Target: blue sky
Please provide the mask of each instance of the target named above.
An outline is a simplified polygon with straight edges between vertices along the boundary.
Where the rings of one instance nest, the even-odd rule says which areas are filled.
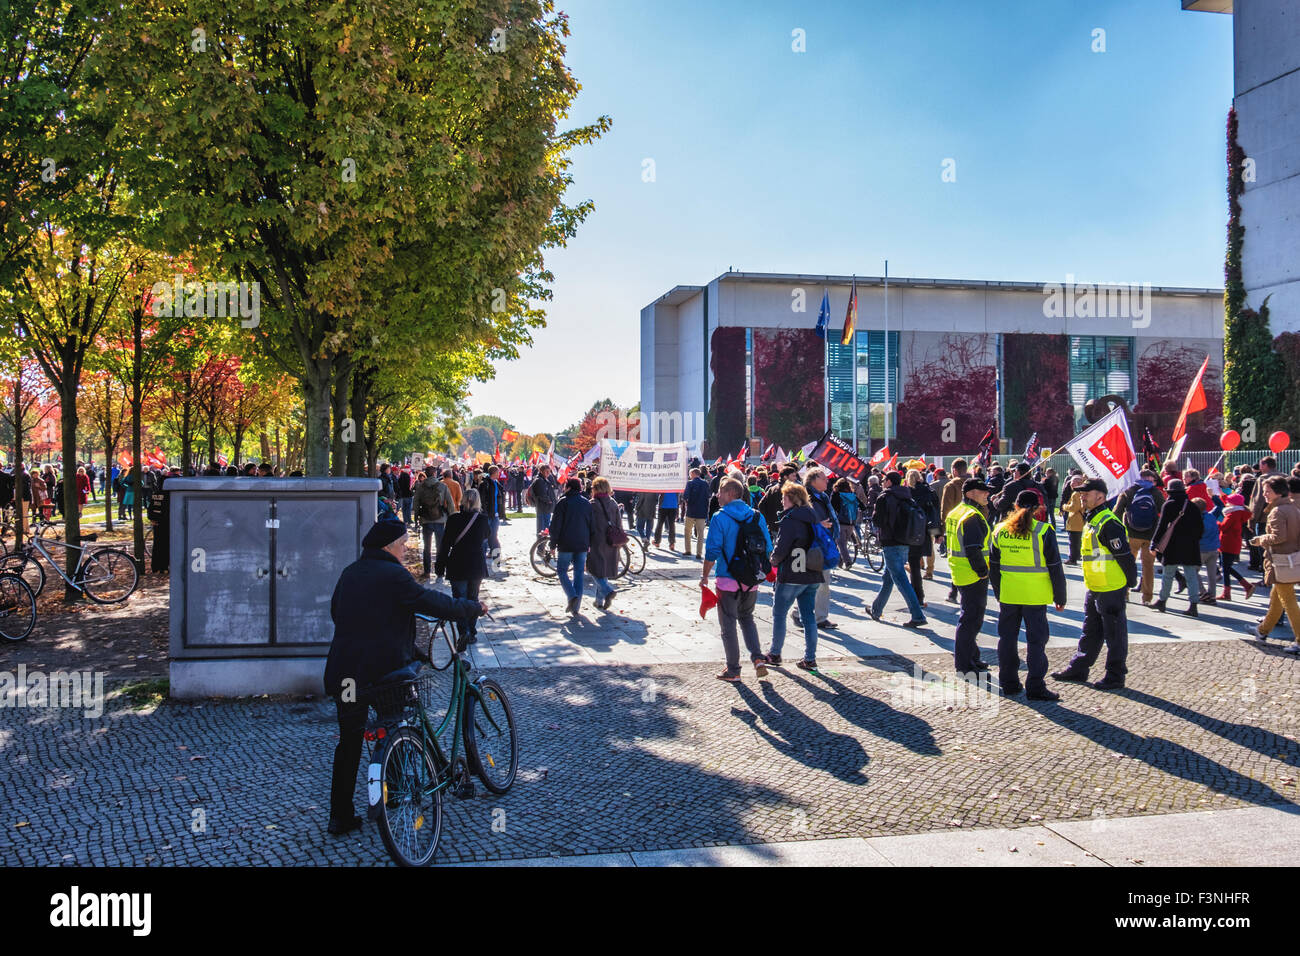
[[[1232,17],[1181,11],[1179,0],[862,0],[851,2],[559,0],[572,26],[567,60],[583,88],[569,122],[579,125],[605,113],[614,119],[611,133],[574,155],[572,199],[594,199],[596,209],[570,246],[547,257],[556,277],[547,328],[536,333],[534,347],[472,390],[471,410],[502,416],[527,433],[563,428],[602,396],[629,405],[639,398],[639,311],[676,284],[700,284],[733,266],[738,270],[879,275],[887,257],[891,276],[1048,281],[1115,281],[1201,287],[1221,287],[1226,220],[1224,128],[1232,94]],[[941,181],[942,162],[955,159],[956,182]],[[792,52],[793,30],[804,30],[807,52]],[[646,158],[655,160],[655,182],[641,179]],[[1104,30],[1105,52],[1091,51],[1097,28]]]

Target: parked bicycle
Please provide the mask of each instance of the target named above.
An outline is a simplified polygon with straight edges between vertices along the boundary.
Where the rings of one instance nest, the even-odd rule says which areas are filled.
[[[35,595],[29,585],[17,574],[6,572],[0,572],[0,637],[10,641],[22,640],[30,634],[36,621],[36,610]]]
[[[137,587],[138,574],[134,560],[127,552],[116,548],[91,548],[87,545],[72,545],[67,542],[39,536],[32,536],[23,548],[0,557],[0,571],[18,574],[38,597],[47,581],[41,557],[64,582],[79,591],[98,604],[112,604],[124,602]],[[79,552],[73,575],[69,576],[62,567],[65,562],[58,560],[69,550]]]
[[[492,678],[469,676],[473,665],[463,656],[474,641],[472,625],[454,636],[446,621],[417,614],[417,650],[427,640],[425,655],[431,665],[414,679],[374,688],[364,697],[372,713],[364,737],[372,745],[367,779],[370,816],[378,821],[382,841],[393,860],[402,866],[427,866],[435,855],[441,832],[443,792],[448,790],[461,799],[475,795],[471,772],[494,794],[506,794],[517,776],[519,757],[514,716],[504,689]],[[451,697],[447,712],[435,728],[430,710],[436,708],[436,671],[452,671]],[[431,666],[439,635],[450,651],[450,660],[441,667]],[[451,735],[449,753],[439,741],[449,730]]]
[[[535,572],[544,577],[556,577],[558,573],[556,562],[557,549],[547,531],[543,530],[530,549],[530,562]],[[614,578],[621,578],[630,573],[636,574],[644,571],[646,563],[646,551],[642,542],[634,535],[628,535],[628,541],[621,547]]]

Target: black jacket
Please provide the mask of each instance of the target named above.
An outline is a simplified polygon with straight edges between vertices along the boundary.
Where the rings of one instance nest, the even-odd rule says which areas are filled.
[[[1163,563],[1173,565],[1201,566],[1199,543],[1204,529],[1202,511],[1183,493],[1171,493],[1161,509],[1160,516],[1151,539],[1153,548],[1159,542],[1168,527],[1173,524],[1173,533],[1162,555]]]
[[[336,696],[341,692],[345,679],[354,681],[353,690],[360,692],[383,676],[408,664],[415,659],[415,612],[450,620],[472,621],[478,613],[478,602],[458,600],[422,587],[397,559],[382,549],[365,548],[359,559],[343,569],[331,599],[331,615],[335,628],[333,640],[328,653],[324,676],[326,693]]]
[[[770,531],[777,530],[783,514],[782,494],[779,485],[773,484],[764,494],[757,505],[757,509],[763,516]]]
[[[879,495],[875,503],[872,520],[878,534],[882,547],[903,546],[907,543],[900,540],[895,536],[895,528],[899,525],[900,501],[912,501],[911,489],[904,485],[890,487]]]
[[[594,532],[594,522],[590,501],[577,492],[567,492],[557,503],[553,512],[549,528],[550,537],[558,551],[573,552],[587,552],[590,548]]]
[[[1045,505],[1047,505],[1047,496],[1043,488],[1027,475],[1004,485],[1002,492],[992,503],[994,509],[995,523],[1006,517],[1015,508],[1015,499],[1022,490],[1032,490],[1039,492]]]
[[[815,541],[813,525],[817,520],[811,507],[799,506],[784,512],[781,516],[770,562],[777,567],[777,582],[797,584],[821,583],[824,575],[819,571],[794,571],[796,552],[801,552],[805,561],[807,551]]]
[[[437,550],[435,574],[450,581],[463,581],[480,580],[486,577],[485,545],[488,539],[490,530],[488,517],[480,512],[461,511],[449,516],[441,545]],[[472,515],[477,517],[471,524]]]

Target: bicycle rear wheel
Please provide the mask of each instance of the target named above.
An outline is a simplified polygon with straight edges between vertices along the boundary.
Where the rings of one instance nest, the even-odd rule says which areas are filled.
[[[549,537],[546,538],[538,538],[530,550],[530,562],[535,572],[544,577],[557,577],[555,551],[551,544]]]
[[[0,573],[0,638],[12,641],[22,640],[29,635],[35,624],[36,616],[35,594],[24,579],[15,573]]]
[[[85,594],[98,604],[113,604],[125,601],[135,589],[138,581],[138,573],[133,559],[125,551],[111,548],[96,551],[88,555],[81,569],[78,582]]]
[[[440,838],[442,811],[442,792],[433,790],[438,779],[431,756],[420,735],[411,727],[399,728],[390,736],[380,759],[382,792],[378,815],[381,838],[391,857],[401,866],[425,866],[432,862]]]
[[[847,561],[850,568],[856,563],[859,556],[859,549],[857,540],[853,536],[849,536],[846,540],[844,557]]]
[[[40,562],[33,556],[19,552],[13,552],[0,558],[0,573],[7,572],[17,574],[27,583],[34,595],[39,596],[43,589],[45,582],[45,572]]]
[[[644,571],[646,563],[646,550],[640,539],[635,534],[630,534],[625,548],[629,557],[627,569],[629,573],[638,574]]]
[[[496,794],[503,794],[509,790],[515,779],[518,767],[517,733],[511,707],[504,691],[494,679],[485,679],[475,685],[479,689],[477,694],[471,689],[467,696],[464,718],[464,741],[469,762],[488,790]]]
[[[884,565],[883,558],[883,552],[879,543],[879,539],[876,533],[872,532],[867,535],[865,551],[867,562],[872,571],[880,572]]]

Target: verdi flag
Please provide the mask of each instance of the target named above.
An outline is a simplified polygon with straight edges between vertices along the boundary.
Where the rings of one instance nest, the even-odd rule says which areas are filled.
[[[1203,380],[1211,356],[1207,355],[1188,392],[1172,435],[1172,442],[1178,442],[1186,433],[1186,420],[1189,415],[1206,409],[1208,404],[1203,385]]]
[[[891,453],[887,444],[873,454],[867,463],[873,467],[886,462],[889,458]]]
[[[820,308],[815,332],[821,340],[826,338],[826,332],[830,319],[830,308],[828,291],[824,288],[823,299]]]
[[[1063,446],[1087,477],[1106,481],[1108,498],[1113,498],[1138,481],[1140,463],[1133,447],[1124,410],[1119,407],[1069,441]]]
[[[845,323],[841,338],[841,345],[848,345],[852,342],[856,324],[857,314],[857,307],[856,278],[854,277],[846,313]]]

